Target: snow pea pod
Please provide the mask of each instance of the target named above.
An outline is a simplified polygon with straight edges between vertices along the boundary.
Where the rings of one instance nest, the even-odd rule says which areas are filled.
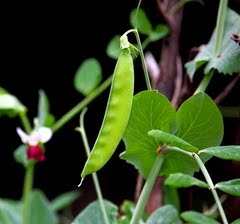
[[[113,75],[112,83],[107,105],[102,125],[96,141],[94,145],[90,155],[84,166],[81,176],[83,178],[87,175],[95,172],[103,167],[111,157],[116,149],[120,141],[128,123],[129,118],[132,106],[133,95],[134,85],[134,75],[133,60],[130,51],[129,46],[124,45],[121,50]]]

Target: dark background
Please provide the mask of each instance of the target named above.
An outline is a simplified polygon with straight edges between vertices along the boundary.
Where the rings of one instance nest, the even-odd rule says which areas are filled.
[[[38,90],[43,89],[49,97],[51,111],[58,119],[79,102],[84,97],[74,90],[73,83],[74,74],[82,61],[89,57],[95,57],[101,62],[104,80],[113,72],[115,61],[108,58],[105,52],[107,44],[114,35],[121,34],[130,29],[129,18],[130,11],[137,5],[137,1],[65,1],[52,3],[41,1],[27,2],[23,1],[15,2],[9,0],[0,3],[0,27],[1,31],[0,50],[0,85],[19,98],[22,103],[28,107],[28,114],[31,121],[37,113]],[[35,174],[34,187],[42,189],[51,200],[61,193],[75,189],[80,181],[80,173],[86,159],[84,150],[80,136],[74,129],[80,124],[77,116],[56,133],[50,142],[46,144],[46,150],[47,161],[36,166]],[[18,164],[14,162],[13,152],[21,142],[15,131],[16,127],[21,125],[18,119],[9,119],[4,117],[0,119],[0,131],[1,135],[0,142],[0,176],[1,180],[0,191],[0,197],[17,199],[21,197],[24,169]],[[204,6],[197,3],[191,3],[187,4],[184,11],[183,26],[180,42],[180,49],[184,63],[187,59],[190,48],[207,42],[215,25],[218,1],[206,1]],[[122,142],[110,162],[98,173],[105,197],[119,205],[126,198],[133,199],[135,183],[137,173],[134,168],[117,157],[125,148]],[[109,89],[90,105],[85,121],[86,130],[88,134],[90,145],[93,145],[101,124],[104,113]],[[85,180],[81,190],[83,194],[77,206],[84,207],[87,202],[96,198],[90,177]],[[142,6],[155,26],[163,20],[157,10],[156,1],[143,1]],[[136,80],[135,93],[144,89],[145,85],[139,61],[136,64]],[[231,77],[217,78],[218,87],[211,85],[208,91],[215,96]],[[233,105],[239,104],[239,88],[233,91],[227,99],[228,104]],[[160,41],[149,46],[155,57],[159,59]],[[230,131],[234,125],[235,120],[228,119],[226,124]],[[230,6],[236,9],[239,5],[238,1],[230,1]],[[227,144],[232,138],[224,139]],[[218,170],[224,169],[223,165]]]

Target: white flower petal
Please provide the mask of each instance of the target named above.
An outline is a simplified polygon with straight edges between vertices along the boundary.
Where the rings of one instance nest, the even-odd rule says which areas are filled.
[[[16,130],[18,134],[21,139],[22,142],[25,143],[29,143],[29,142],[31,138],[28,134],[25,133],[22,129],[18,127]]]
[[[38,138],[41,143],[45,143],[51,139],[52,135],[52,130],[50,128],[44,127],[40,127],[37,131]]]

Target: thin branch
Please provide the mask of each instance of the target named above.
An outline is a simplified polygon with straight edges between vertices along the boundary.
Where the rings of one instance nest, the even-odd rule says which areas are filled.
[[[215,99],[215,101],[214,99],[215,103],[219,105],[224,99],[228,95],[239,80],[240,78],[240,74],[238,74],[224,89]]]

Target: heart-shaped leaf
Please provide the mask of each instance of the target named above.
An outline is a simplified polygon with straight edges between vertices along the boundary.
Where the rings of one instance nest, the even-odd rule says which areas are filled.
[[[228,181],[220,182],[215,185],[215,187],[221,190],[222,190],[222,191],[234,196],[240,196],[240,178],[231,180]]]
[[[216,147],[205,148],[205,149],[199,151],[199,154],[206,154],[217,157],[221,159],[230,160],[240,161],[240,146],[218,146]]]
[[[98,86],[102,79],[102,72],[100,63],[94,58],[88,58],[90,59],[86,59],[80,66],[77,71],[75,75],[74,81],[74,85],[76,89],[77,90],[84,95],[88,95],[90,93]]]
[[[165,96],[161,94],[156,91],[144,91],[134,96],[131,114],[127,128],[123,137],[124,142],[126,146],[126,152],[121,155],[121,158],[126,159],[130,163],[134,165],[140,171],[143,176],[147,177],[149,173],[157,155],[156,149],[158,148],[158,144],[152,137],[148,136],[148,132],[153,129],[157,129],[165,131],[170,133],[175,131],[175,111],[171,104]]]
[[[181,216],[183,219],[184,220],[192,224],[201,224],[205,223],[210,224],[221,224],[215,220],[214,219],[200,213],[195,211],[187,211],[182,213],[181,212]]]
[[[146,223],[147,224],[178,224],[180,223],[180,219],[177,210],[171,205],[167,205],[158,209],[154,212],[151,215],[148,219]]]
[[[208,148],[206,147],[216,146],[220,145],[223,137],[223,121],[221,113],[217,107],[215,103],[207,94],[201,92],[195,95],[194,95],[184,102],[180,107],[177,112],[177,117],[178,129],[176,133],[177,136],[183,139],[192,145],[199,149]]]
[[[189,175],[184,174],[180,173],[176,173],[174,174],[170,174],[167,178],[164,183],[165,185],[169,185],[173,187],[178,188],[184,187],[184,188],[192,186],[196,186],[204,188],[208,188],[208,184],[203,181],[199,180],[196,178]]]

